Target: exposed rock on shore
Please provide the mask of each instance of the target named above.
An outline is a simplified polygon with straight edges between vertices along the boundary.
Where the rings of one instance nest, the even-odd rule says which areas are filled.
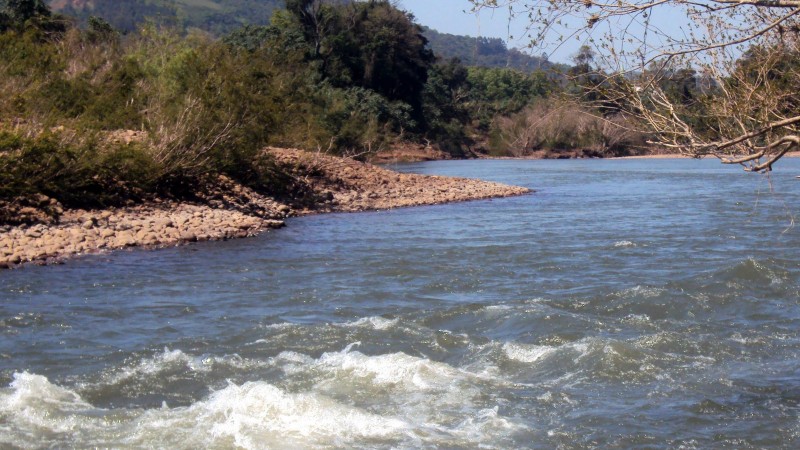
[[[75,210],[67,211],[57,225],[38,224],[29,226],[8,227],[0,233],[0,267],[29,262],[38,263],[53,263],[75,255],[136,246],[156,247],[173,245],[184,242],[227,239],[251,236],[264,229],[282,226],[283,222],[278,220],[264,219],[233,210],[216,209],[203,205],[179,204],[160,204],[101,211],[89,211]]]
[[[266,229],[284,226],[284,217],[318,212],[375,210],[525,194],[529,189],[470,179],[402,174],[353,160],[286,149],[268,149],[280,167],[290,175],[294,184],[291,195],[281,201],[260,194],[221,176],[212,188],[197,194],[199,201],[195,203],[156,201],[144,205],[95,211],[73,210],[61,211],[56,202],[42,197],[40,203],[60,210],[58,223],[48,223],[43,220],[30,224],[0,226],[0,269],[27,263],[46,264],[59,262],[69,257],[137,246],[162,247],[197,241],[229,239],[252,236]],[[26,222],[38,216],[34,206],[25,206]]]
[[[531,192],[526,188],[473,179],[412,174],[404,174],[353,160],[289,149],[268,149],[279,163],[290,170],[314,192],[316,200],[299,213],[336,211],[349,212],[435,204],[480,199],[514,196]]]

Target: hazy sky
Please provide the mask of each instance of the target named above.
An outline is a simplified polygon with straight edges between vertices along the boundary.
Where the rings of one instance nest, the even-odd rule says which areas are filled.
[[[473,36],[498,37],[506,41],[508,46],[523,49],[531,42],[525,34],[527,16],[510,22],[508,11],[501,8],[493,11],[485,10],[479,15],[471,12],[471,3],[467,0],[398,0],[400,7],[414,14],[418,23],[445,33]],[[686,17],[681,11],[666,7],[654,10],[651,25],[655,25],[672,35],[680,35],[684,33],[681,27],[686,21]],[[585,42],[581,40],[569,39],[559,46],[554,45],[529,51],[535,54],[547,53],[552,62],[571,63],[572,57]],[[633,24],[622,28],[635,33],[641,29],[641,24]]]
[[[507,11],[500,9],[493,11],[483,11],[480,15],[470,12],[471,4],[468,0],[399,0],[399,5],[404,9],[414,14],[418,23],[445,33],[473,36],[496,37],[501,38],[506,41],[509,47],[525,48],[531,40],[524,36],[525,18],[510,22]],[[551,61],[568,62],[580,46],[582,42],[569,42],[550,55]],[[538,54],[542,50],[533,50]]]

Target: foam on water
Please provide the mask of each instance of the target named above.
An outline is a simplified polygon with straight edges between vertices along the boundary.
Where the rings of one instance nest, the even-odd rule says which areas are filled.
[[[284,371],[291,374],[312,372],[325,381],[343,381],[349,384],[363,382],[375,387],[396,387],[414,391],[450,390],[462,383],[485,381],[501,384],[505,381],[501,379],[484,380],[482,375],[424,358],[409,355],[401,352],[370,356],[352,349],[361,343],[353,343],[340,352],[328,352],[315,359],[293,352],[283,352],[275,358],[277,364],[281,365]]]
[[[103,384],[112,385],[123,383],[133,379],[140,380],[158,376],[168,371],[186,371],[202,373],[206,373],[220,366],[236,369],[241,369],[245,370],[263,366],[263,362],[243,358],[238,355],[213,356],[209,355],[197,356],[188,355],[180,350],[171,350],[166,348],[161,352],[149,358],[145,358],[135,363],[111,371],[104,377]]]
[[[790,278],[789,272],[770,259],[762,259],[748,258],[735,265],[720,272],[715,278],[722,280],[726,280],[730,283],[745,284],[755,286],[763,286],[778,287],[784,285]]]
[[[290,378],[312,383],[313,391],[329,397],[354,402],[371,411],[380,411],[382,416],[395,417],[410,425],[414,438],[427,442],[492,442],[526,428],[515,420],[498,415],[496,411],[486,413],[497,405],[485,393],[510,388],[513,383],[485,372],[478,373],[444,363],[399,352],[372,356],[353,350],[355,343],[341,351],[324,353],[317,359],[293,352],[284,352],[276,357],[274,363],[282,367]]]
[[[128,410],[114,411],[98,409],[82,400],[78,394],[50,383],[45,377],[19,372],[9,388],[0,392],[0,410],[3,418],[1,443],[20,446],[41,445],[44,436],[52,446],[68,446],[101,445],[105,442],[120,442],[126,445],[186,448],[233,445],[245,448],[264,448],[292,446],[313,447],[331,444],[345,446],[354,441],[371,441],[402,437],[408,425],[401,420],[382,417],[313,393],[289,393],[265,382],[250,382],[239,385],[232,384],[187,407],[146,410]],[[34,442],[29,440],[33,433],[39,436]]]
[[[249,382],[242,385],[233,384],[212,394],[208,399],[196,403],[187,408],[148,411],[142,418],[144,425],[141,436],[133,436],[143,443],[152,442],[152,438],[160,437],[162,430],[180,427],[187,438],[199,428],[207,430],[202,445],[231,443],[244,448],[266,448],[278,446],[320,446],[326,444],[346,445],[348,442],[391,438],[406,429],[407,425],[401,420],[389,417],[382,417],[349,405],[344,404],[316,393],[291,393],[265,382]],[[176,445],[186,446],[177,441]]]
[[[359,318],[358,320],[341,324],[340,326],[347,327],[366,328],[381,331],[389,330],[397,325],[400,319],[388,319],[378,316]]]
[[[508,358],[527,363],[531,363],[539,360],[543,358],[554,351],[555,347],[534,345],[526,345],[508,342],[503,344],[502,348]]]
[[[44,376],[26,373],[15,373],[9,388],[0,389],[0,444],[22,447],[42,447],[47,440],[52,445],[60,443],[83,441],[95,431],[102,430],[106,423],[104,419],[105,411],[96,408],[84,401],[77,393],[50,383]]]
[[[519,421],[499,414],[496,403],[485,394],[507,388],[512,384],[502,380],[401,352],[370,356],[354,350],[355,343],[339,352],[327,352],[316,358],[294,352],[284,352],[260,363],[283,369],[284,378],[233,383],[185,406],[149,409],[133,408],[100,409],[84,400],[78,392],[52,384],[43,376],[18,372],[9,387],[0,391],[0,429],[3,433],[2,444],[21,446],[97,446],[118,445],[192,448],[213,446],[250,448],[293,447],[310,448],[330,446],[341,447],[419,446],[460,443],[464,445],[506,442],[515,434],[527,430]],[[178,350],[166,350],[160,354],[108,375],[99,385],[106,386],[151,376],[176,366],[186,368],[199,359]],[[88,391],[98,386],[82,386]]]

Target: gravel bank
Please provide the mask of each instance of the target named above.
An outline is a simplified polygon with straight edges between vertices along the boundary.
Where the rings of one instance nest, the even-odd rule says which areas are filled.
[[[284,226],[283,219],[289,216],[323,212],[350,212],[433,204],[526,194],[529,189],[472,179],[402,174],[353,160],[287,149],[267,149],[290,175],[295,184],[292,197],[281,201],[260,194],[239,185],[221,176],[215,189],[202,195],[198,203],[155,202],[131,207],[91,211],[65,210],[58,223],[0,227],[0,268],[8,268],[28,263],[39,264],[59,263],[70,257],[133,247],[157,248],[207,240],[220,240],[252,236],[269,229]]]

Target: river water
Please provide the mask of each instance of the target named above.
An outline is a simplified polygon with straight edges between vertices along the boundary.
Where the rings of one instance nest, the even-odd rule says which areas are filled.
[[[0,273],[0,447],[335,448],[795,448],[800,444],[800,230],[792,216],[800,210],[800,160],[785,160],[769,178],[710,161],[678,160],[587,161],[458,161],[402,165],[404,171],[475,177],[531,187],[538,192],[521,197],[357,214],[334,214],[292,219],[286,228],[251,239],[201,244],[155,251],[127,251],[79,259],[62,266],[24,268]]]

